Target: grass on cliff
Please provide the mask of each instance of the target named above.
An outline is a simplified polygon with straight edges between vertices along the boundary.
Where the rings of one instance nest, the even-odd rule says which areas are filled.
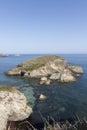
[[[0,86],[0,91],[7,91],[12,92],[17,90],[18,89],[14,87],[4,86]]]
[[[51,61],[55,61],[53,60],[58,59],[64,60],[64,59],[58,56],[54,56],[56,55],[52,56],[46,56],[33,59],[29,61],[23,63],[18,66],[19,68],[29,71],[33,71],[31,70],[37,69],[43,66],[45,66],[45,64]]]

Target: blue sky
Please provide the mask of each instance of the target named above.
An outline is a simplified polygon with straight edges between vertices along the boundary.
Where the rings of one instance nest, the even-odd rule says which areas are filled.
[[[87,0],[0,0],[0,53],[87,53]]]

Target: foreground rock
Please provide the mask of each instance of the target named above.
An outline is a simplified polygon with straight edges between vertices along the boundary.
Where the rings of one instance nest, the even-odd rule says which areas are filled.
[[[44,84],[48,85],[52,82],[50,81],[54,81],[56,80],[60,82],[71,82],[76,81],[76,77],[79,75],[83,74],[83,69],[79,66],[75,66],[67,64],[67,61],[65,59],[58,56],[43,56],[45,57],[40,57],[23,63],[17,66],[17,68],[15,68],[7,72],[6,74],[12,76],[20,76],[26,78],[39,78],[41,79],[40,84]]]
[[[21,93],[21,92],[14,88],[4,87],[0,87],[0,130],[6,130],[7,122],[10,121],[20,121],[25,119],[29,117],[32,112],[32,108],[28,106],[27,107],[27,102],[25,97],[24,94]]]

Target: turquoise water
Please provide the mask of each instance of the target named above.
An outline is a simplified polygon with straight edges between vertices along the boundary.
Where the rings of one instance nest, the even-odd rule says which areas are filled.
[[[38,83],[38,80],[32,79],[33,80],[27,79],[21,79],[17,77],[9,77],[4,75],[4,73],[12,68],[16,67],[18,64],[30,59],[35,58],[43,55],[22,55],[18,57],[14,56],[12,56],[1,58],[0,59],[0,85],[17,86],[19,87],[21,91],[25,94],[28,100],[30,105],[32,106],[33,110],[38,112],[39,111],[45,116],[52,116],[56,118],[56,117],[60,119],[69,119],[74,118],[75,115],[78,115],[80,118],[87,117],[87,55],[61,55],[59,56],[65,57],[68,61],[68,63],[70,63],[74,65],[79,65],[83,67],[84,71],[84,75],[78,78],[76,82],[67,84],[61,84],[57,82],[52,83],[50,86],[46,86],[44,85],[40,87]],[[39,95],[42,93],[47,96],[47,100],[43,101],[44,102],[39,101]]]

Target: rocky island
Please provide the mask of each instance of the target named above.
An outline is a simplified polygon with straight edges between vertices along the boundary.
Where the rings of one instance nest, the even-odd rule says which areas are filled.
[[[8,57],[8,54],[0,54],[0,57]]]
[[[6,71],[6,75],[13,76],[18,76],[26,78],[38,78],[40,79],[40,83],[41,85],[44,84],[49,85],[51,82],[56,80],[56,81],[64,83],[64,82],[68,83],[66,82],[71,82],[76,81],[77,76],[81,76],[79,75],[83,74],[83,70],[82,67],[78,66],[75,66],[67,63],[67,61],[63,58],[59,56],[44,56],[42,57],[36,58],[29,61],[27,61],[18,65],[17,67],[7,72]]]

